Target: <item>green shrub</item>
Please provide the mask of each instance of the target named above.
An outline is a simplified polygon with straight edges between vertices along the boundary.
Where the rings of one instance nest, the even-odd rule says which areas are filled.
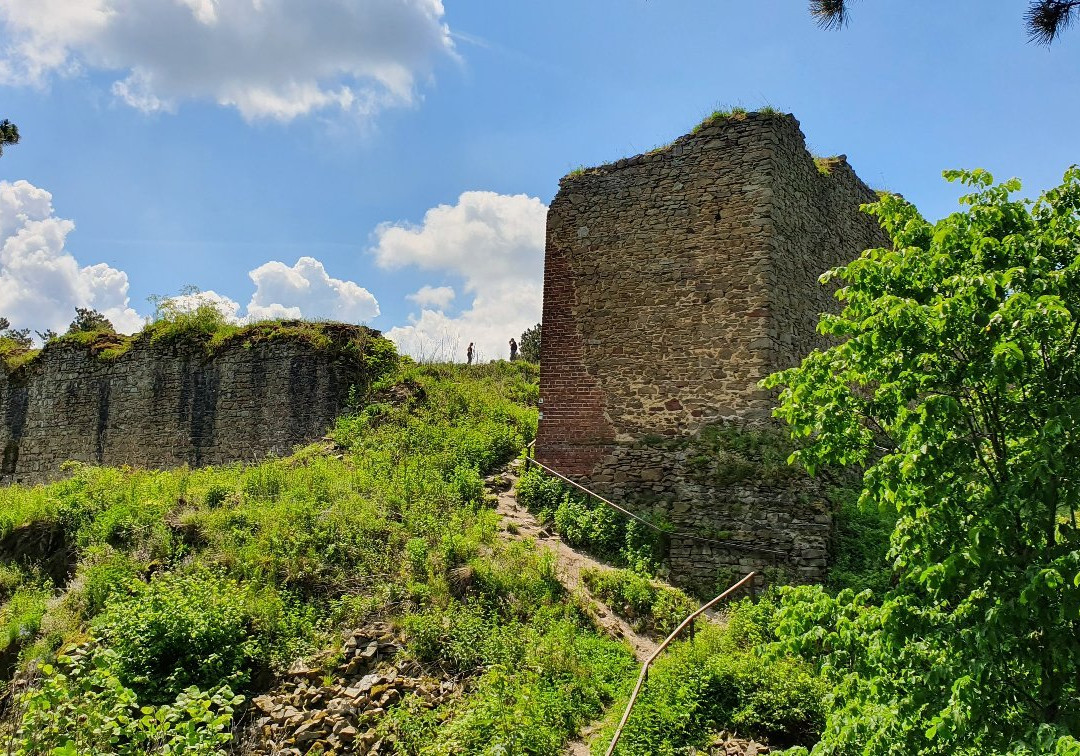
[[[757,642],[771,635],[777,606],[769,596],[757,604],[744,600],[730,609],[726,628],[703,622],[693,639],[674,643],[651,668],[649,678],[624,731],[617,753],[646,755],[682,753],[687,746],[703,747],[713,733],[724,729],[767,741],[773,746],[814,745],[824,723],[826,685],[807,663],[791,658],[775,658],[761,652]],[[594,741],[594,753],[600,752],[609,740],[615,718],[621,714],[621,707],[613,707],[608,727]]]
[[[630,570],[586,569],[581,576],[589,589],[615,611],[632,623],[636,631],[662,636],[668,635],[684,619],[699,608],[697,602],[681,591],[653,581]]]
[[[152,302],[155,306],[154,316],[144,330],[150,337],[152,342],[164,342],[169,343],[181,340],[192,340],[207,343],[214,337],[223,338],[240,330],[238,326],[230,322],[226,314],[217,303],[193,287],[187,287],[182,293],[181,297],[153,297]]]
[[[76,756],[89,753],[106,753],[124,756],[149,753],[182,753],[194,756],[225,756],[225,747],[231,740],[230,726],[234,709],[243,700],[224,685],[210,694],[191,687],[183,691],[171,703],[158,706],[141,705],[136,693],[123,685],[114,670],[119,660],[114,652],[100,651],[90,654],[61,655],[55,665],[42,665],[40,683],[23,694],[19,704],[23,713],[11,743],[17,755],[50,753],[56,756]]]
[[[16,650],[34,639],[40,627],[53,591],[45,583],[23,585],[16,589],[11,597],[0,609],[0,654],[10,650]]]
[[[547,475],[537,467],[531,467],[517,480],[516,491],[518,502],[543,520],[550,520],[555,511],[566,496],[566,490],[564,486],[557,478]]]
[[[858,593],[868,588],[880,597],[892,584],[892,570],[887,558],[890,539],[896,520],[896,514],[885,514],[861,505],[858,500],[858,491],[837,491],[834,495],[840,497],[840,506],[834,518],[834,560],[828,572],[827,586],[836,592],[848,588]]]
[[[400,714],[391,718],[408,754],[500,753],[560,754],[564,743],[583,725],[601,714],[605,705],[626,689],[635,664],[626,647],[588,632],[559,606],[536,612],[528,621],[498,619],[496,615],[474,604],[456,605],[446,611],[428,612],[409,621],[410,650],[429,663],[438,661],[455,671],[479,675],[471,685],[473,694],[449,705],[436,716],[425,716],[415,724]]]
[[[120,682],[136,691],[142,700],[152,703],[165,703],[190,686],[211,690],[224,684],[242,688],[248,684],[253,673],[267,669],[273,664],[276,648],[287,647],[306,629],[304,619],[287,609],[273,591],[256,592],[229,579],[206,573],[179,575],[168,573],[154,577],[149,584],[133,583],[130,595],[113,595],[95,624],[95,632],[116,656],[115,670]]]
[[[409,539],[406,543],[405,552],[411,570],[414,576],[421,579],[427,575],[427,561],[429,553],[429,547],[427,542],[421,538],[414,537]]]
[[[596,556],[619,566],[628,566],[641,572],[652,573],[658,569],[663,557],[665,541],[657,532],[629,518],[586,494],[573,490],[537,467],[532,467],[523,474],[517,484],[517,500],[542,521],[552,521],[559,534],[572,546],[584,549]]]
[[[485,494],[484,482],[476,468],[465,465],[457,465],[451,474],[450,483],[452,494],[459,505],[466,505],[479,503]]]
[[[105,550],[97,549],[92,557],[86,561],[81,569],[82,578],[82,603],[81,614],[83,619],[88,620],[99,614],[104,608],[111,597],[118,594],[129,594],[131,585],[137,581],[142,571],[141,566],[128,555],[111,549]]]

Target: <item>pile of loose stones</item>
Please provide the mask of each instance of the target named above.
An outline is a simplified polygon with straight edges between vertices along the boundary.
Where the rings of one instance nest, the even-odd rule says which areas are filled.
[[[301,661],[295,662],[289,670],[282,685],[274,693],[254,698],[254,741],[248,752],[256,756],[298,756],[309,753],[334,754],[380,754],[393,752],[392,743],[379,737],[377,725],[388,709],[408,696],[415,695],[420,706],[436,707],[455,693],[455,684],[416,674],[421,670],[412,662],[393,663],[402,646],[388,625],[374,625],[348,634],[344,646],[344,660],[331,669],[311,667]]]

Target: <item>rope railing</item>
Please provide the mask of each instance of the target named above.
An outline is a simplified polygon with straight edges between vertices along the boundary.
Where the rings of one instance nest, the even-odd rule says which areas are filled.
[[[710,538],[692,533],[670,530],[665,529],[626,509],[571,479],[550,467],[538,461],[533,457],[527,457],[527,464],[534,464],[562,481],[594,498],[610,508],[657,532],[670,538],[676,538],[714,545],[724,548],[778,556],[787,556],[786,552],[774,549],[753,546],[736,542]],[[535,452],[535,440],[528,444],[526,448]]]
[[[636,684],[606,752],[604,756],[612,756],[628,721],[633,707],[647,679],[649,667],[655,660],[682,631],[693,623],[696,618],[743,586],[755,576],[756,572],[751,572],[723,592],[688,616],[660,645],[654,653],[644,662]]]

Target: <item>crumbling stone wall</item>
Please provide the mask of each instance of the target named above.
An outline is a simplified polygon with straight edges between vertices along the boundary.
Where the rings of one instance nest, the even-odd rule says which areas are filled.
[[[61,465],[69,460],[102,465],[127,465],[154,468],[219,464],[289,454],[296,445],[316,440],[326,433],[348,399],[350,386],[365,383],[364,350],[378,334],[360,326],[324,326],[333,336],[333,347],[317,346],[302,338],[281,337],[254,343],[239,340],[209,352],[204,344],[188,340],[160,344],[143,337],[116,359],[106,359],[80,344],[62,342],[48,345],[33,362],[13,372],[0,370],[0,446],[4,451],[0,482],[39,483],[62,477]]]
[[[817,281],[821,273],[887,241],[877,222],[858,207],[877,198],[840,156],[815,164],[796,120],[790,115],[751,114],[714,121],[658,150],[564,177],[548,214],[541,366],[542,417],[536,447],[537,459],[604,492],[664,515],[681,531],[734,534],[744,543],[726,548],[673,538],[669,552],[673,573],[685,583],[711,588],[711,577],[749,567],[779,566],[812,580],[822,575],[831,522],[817,483],[793,480],[779,488],[749,482],[718,487],[697,482],[686,471],[686,450],[643,445],[649,438],[690,439],[711,424],[751,426],[768,422],[775,399],[757,385],[765,375],[792,365],[821,342],[815,330],[818,314],[835,306],[830,290]]]

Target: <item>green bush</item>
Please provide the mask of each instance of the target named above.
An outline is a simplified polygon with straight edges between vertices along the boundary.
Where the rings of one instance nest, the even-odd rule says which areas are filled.
[[[81,568],[82,604],[80,614],[84,620],[89,620],[99,614],[104,608],[111,597],[118,594],[129,594],[130,586],[137,581],[141,573],[141,567],[134,559],[123,553],[110,549],[104,550],[97,547]]]
[[[485,494],[484,482],[476,468],[465,465],[459,465],[452,471],[449,482],[452,494],[459,505],[467,505],[479,503]]]
[[[105,753],[126,756],[149,753],[191,754],[195,756],[224,756],[226,745],[232,740],[230,728],[234,709],[243,700],[225,685],[208,694],[193,687],[180,692],[172,703],[157,706],[141,705],[136,693],[122,684],[114,671],[119,661],[115,652],[99,651],[91,653],[77,652],[73,656],[61,655],[55,665],[42,665],[40,683],[23,694],[19,702],[22,716],[9,747],[20,756],[48,753],[58,756]]]
[[[827,584],[830,589],[837,591],[850,588],[857,593],[868,588],[880,597],[892,584],[892,570],[887,558],[890,539],[896,520],[896,514],[888,515],[861,505],[858,500],[858,491],[840,491],[835,493],[840,499],[840,506],[834,518],[834,560],[828,572]]]
[[[143,702],[156,703],[168,702],[189,686],[210,690],[225,684],[243,689],[250,681],[253,673],[271,668],[275,647],[286,646],[306,629],[303,618],[285,608],[273,592],[258,593],[231,580],[206,573],[179,575],[168,573],[154,577],[149,584],[133,583],[130,595],[113,595],[94,625],[96,634],[116,656],[115,671],[120,682],[136,691]]]
[[[10,651],[14,652],[34,639],[40,629],[49,601],[53,594],[51,588],[44,583],[22,585],[16,589],[11,597],[0,609],[0,654]]]
[[[504,753],[561,754],[564,742],[585,724],[600,715],[606,705],[627,688],[635,663],[624,646],[589,632],[562,607],[554,606],[536,612],[526,621],[502,618],[475,603],[454,605],[444,611],[432,611],[409,620],[410,651],[427,663],[439,663],[456,672],[477,675],[471,685],[472,694],[447,706],[435,716],[424,716],[416,723],[400,713],[390,719],[406,754]],[[406,702],[404,712],[413,711]]]
[[[681,622],[698,608],[698,603],[682,591],[653,581],[630,570],[586,569],[581,576],[589,589],[615,611],[632,623],[637,632],[646,632],[653,635],[666,636]]]
[[[659,567],[663,557],[664,540],[657,532],[629,518],[586,494],[574,490],[534,466],[523,474],[517,484],[518,501],[543,521],[552,521],[557,531],[571,546],[584,549],[596,556],[619,566],[628,566],[641,572],[654,573]]]
[[[516,490],[518,502],[543,520],[550,520],[555,512],[567,495],[566,488],[557,478],[547,475],[537,467],[531,467],[520,477],[516,485]]]
[[[775,658],[762,652],[758,643],[773,634],[776,606],[770,596],[755,604],[746,599],[730,609],[726,627],[703,622],[693,639],[674,643],[652,667],[647,683],[624,730],[617,753],[625,755],[676,754],[691,746],[703,747],[714,733],[721,730],[735,731],[780,747],[815,744],[824,724],[826,685],[807,663],[791,658]],[[613,707],[608,727],[594,741],[594,753],[603,752],[621,708]]]
[[[193,340],[208,342],[214,337],[223,338],[238,331],[240,327],[230,322],[225,312],[211,299],[192,287],[189,287],[182,292],[183,297],[155,297],[151,299],[155,307],[155,313],[149,325],[144,329],[144,333],[149,333],[153,342],[172,342],[180,340]]]

